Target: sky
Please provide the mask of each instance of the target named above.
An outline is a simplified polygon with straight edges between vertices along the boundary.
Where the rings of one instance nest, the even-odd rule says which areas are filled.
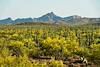
[[[25,18],[30,17],[34,18],[39,17],[47,13],[52,12],[53,12],[57,15],[63,17],[74,15],[77,15],[85,17],[100,17],[100,0],[0,0],[0,19],[2,19],[10,17],[14,19],[19,18]]]

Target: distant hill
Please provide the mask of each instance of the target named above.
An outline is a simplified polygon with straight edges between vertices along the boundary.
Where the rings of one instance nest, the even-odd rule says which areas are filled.
[[[61,19],[63,18],[56,15],[52,12],[50,13],[49,13],[38,18],[34,18],[34,22],[54,22],[52,23],[56,22],[59,22],[59,20],[63,20]]]
[[[7,18],[7,19],[0,20],[0,24],[13,24],[14,22],[11,18]]]
[[[68,24],[75,25],[80,24],[78,25],[83,24],[87,24],[91,23],[89,24],[96,23],[100,23],[100,18],[91,18],[83,17],[76,15],[65,17],[61,17],[56,15],[52,12],[51,12],[49,13],[48,13],[40,17],[36,18],[18,18],[14,20],[13,20],[10,18],[0,20],[0,24],[13,24],[26,23],[34,23],[32,22],[39,23],[37,22],[45,23],[49,23],[62,24]]]

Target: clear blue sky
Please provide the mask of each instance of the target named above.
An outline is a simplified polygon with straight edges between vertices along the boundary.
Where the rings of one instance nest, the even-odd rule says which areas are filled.
[[[45,14],[49,12],[53,12],[58,15],[63,17],[73,15],[77,15],[89,17],[100,17],[100,0],[0,0],[0,19],[6,18],[9,17],[16,19],[14,18],[21,18],[30,17],[35,18],[33,17],[38,17]]]

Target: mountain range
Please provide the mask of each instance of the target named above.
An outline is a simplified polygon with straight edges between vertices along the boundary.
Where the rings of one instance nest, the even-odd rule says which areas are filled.
[[[0,24],[12,24],[25,23],[29,23],[36,22],[36,23],[40,22],[45,23],[54,23],[58,24],[62,23],[67,24],[81,24],[94,23],[100,23],[100,18],[91,18],[83,17],[76,15],[66,17],[62,17],[58,16],[52,12],[51,12],[49,13],[48,13],[40,17],[36,18],[18,18],[14,20],[13,20],[10,18],[8,18],[0,20]]]

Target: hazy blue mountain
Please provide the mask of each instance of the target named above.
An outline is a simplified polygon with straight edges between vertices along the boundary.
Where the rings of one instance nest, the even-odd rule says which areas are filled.
[[[22,19],[19,18],[15,20],[14,23],[22,23],[29,22],[33,22],[33,19],[31,18],[20,18]]]
[[[14,24],[23,23],[36,22],[49,23],[53,23],[62,24],[60,23],[69,24],[81,24],[94,23],[100,23],[100,18],[91,18],[83,17],[76,15],[65,17],[61,17],[56,15],[52,12],[48,13],[40,17],[36,18],[20,18],[13,20],[10,18],[5,19],[1,20],[0,19],[0,24]]]
[[[62,18],[56,15],[52,12],[50,13],[49,13],[38,18],[34,18],[34,22],[57,22],[62,19]]]
[[[6,19],[0,20],[0,24],[12,24],[13,22],[14,21],[10,18],[8,18]]]
[[[76,19],[78,20],[81,19],[81,16],[75,15],[71,16],[62,18],[66,21],[72,21]]]
[[[100,23],[100,18],[89,18],[83,17],[76,15],[72,15],[74,16],[64,17],[63,20],[64,22],[70,24],[81,24],[94,23]]]

